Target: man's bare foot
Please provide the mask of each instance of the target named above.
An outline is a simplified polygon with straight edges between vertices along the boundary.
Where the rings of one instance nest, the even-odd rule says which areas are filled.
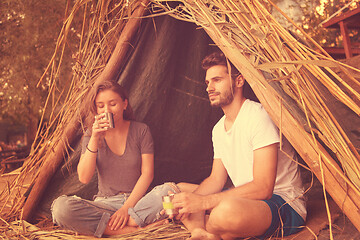
[[[195,228],[191,233],[191,237],[187,239],[190,240],[220,240],[220,237],[217,236],[206,231],[206,230],[199,228]]]

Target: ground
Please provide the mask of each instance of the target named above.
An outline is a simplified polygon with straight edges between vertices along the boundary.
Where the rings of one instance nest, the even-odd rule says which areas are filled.
[[[316,232],[317,238],[319,240],[323,240],[330,239],[330,233],[329,224],[325,208],[322,187],[318,180],[316,180],[313,187],[310,191],[308,196],[309,204],[314,204],[310,210],[308,207],[308,213],[315,223],[312,230]],[[333,222],[332,223],[332,235],[334,240],[343,240],[360,239],[360,233],[346,216],[339,208],[331,198],[328,194],[329,204],[332,215]],[[312,211],[315,212],[316,210],[315,216],[311,216]],[[308,239],[317,239],[314,237],[309,237]],[[294,238],[296,239],[303,240],[302,238]]]

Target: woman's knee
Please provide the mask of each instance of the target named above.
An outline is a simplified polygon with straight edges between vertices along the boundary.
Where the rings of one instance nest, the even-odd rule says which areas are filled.
[[[154,187],[151,191],[138,201],[134,208],[129,208],[128,212],[134,220],[138,226],[143,227],[149,224],[162,219],[167,216],[160,214],[163,208],[162,197],[171,193],[176,193],[180,192],[176,184],[171,182],[168,182],[161,185]]]
[[[71,216],[73,216],[72,199],[75,197],[67,196],[63,195],[54,200],[51,207],[53,222],[61,226],[70,219]]]
[[[179,193],[180,191],[179,187],[175,183],[171,182],[167,182],[165,183],[157,186],[153,188],[149,195],[152,197],[154,197],[161,201],[161,198],[163,196],[167,195],[171,193]],[[159,196],[160,198],[158,198]]]

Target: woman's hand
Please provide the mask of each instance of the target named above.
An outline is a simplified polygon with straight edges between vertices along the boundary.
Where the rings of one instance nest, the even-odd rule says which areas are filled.
[[[129,220],[128,207],[124,206],[123,206],[114,213],[111,217],[108,224],[111,230],[115,231],[120,228],[124,228]]]
[[[92,135],[95,137],[99,136],[102,133],[108,130],[109,126],[109,120],[106,119],[104,113],[102,113],[100,114],[95,116],[95,119],[92,128]]]

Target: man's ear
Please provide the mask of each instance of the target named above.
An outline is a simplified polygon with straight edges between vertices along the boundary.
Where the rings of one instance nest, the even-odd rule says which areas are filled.
[[[235,86],[238,87],[243,87],[245,82],[245,79],[242,74],[239,74],[235,79]]]

